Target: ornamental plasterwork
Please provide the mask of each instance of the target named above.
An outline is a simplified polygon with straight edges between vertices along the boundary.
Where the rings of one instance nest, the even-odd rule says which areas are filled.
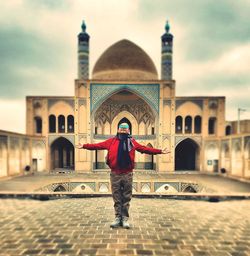
[[[81,99],[77,102],[79,102],[79,106],[84,105],[86,105],[86,99]]]
[[[159,84],[122,84],[91,84],[90,88],[91,102],[91,111],[92,111],[99,107],[102,103],[106,99],[116,92],[122,90],[127,89],[132,92],[136,94],[141,96],[158,114],[159,110]]]
[[[80,141],[82,139],[86,139],[87,138],[87,134],[80,134],[82,135],[78,135],[78,140]]]
[[[138,123],[138,124],[142,122],[147,123],[151,123],[152,125],[155,121],[155,117],[151,109],[143,100],[139,99],[128,104],[127,102],[119,102],[108,99],[102,104],[95,114],[95,122],[98,123],[103,123],[103,124],[107,122],[111,124],[113,120],[120,112],[125,111],[129,112],[130,113],[134,116]]]

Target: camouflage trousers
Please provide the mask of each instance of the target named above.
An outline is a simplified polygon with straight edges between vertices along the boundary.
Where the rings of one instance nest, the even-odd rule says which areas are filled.
[[[130,203],[132,196],[132,190],[133,174],[131,171],[130,173],[124,174],[119,174],[111,173],[110,175],[112,194],[114,203],[115,215],[117,217],[129,217],[129,209]]]

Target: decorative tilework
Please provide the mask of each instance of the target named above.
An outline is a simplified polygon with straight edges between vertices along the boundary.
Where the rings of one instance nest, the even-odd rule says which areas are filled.
[[[133,188],[133,192],[137,192],[138,190],[138,186],[137,182],[133,182],[132,184]]]
[[[146,193],[151,191],[151,186],[150,182],[142,182],[141,185],[141,191],[142,193]]]
[[[179,191],[179,182],[154,182],[154,191],[155,191],[161,187],[163,185],[169,185],[173,187],[178,191]]]
[[[90,88],[91,102],[91,111],[93,111],[99,107],[106,99],[116,92],[122,90],[126,89],[130,91],[135,93],[140,96],[158,113],[159,111],[159,84],[91,84]]]

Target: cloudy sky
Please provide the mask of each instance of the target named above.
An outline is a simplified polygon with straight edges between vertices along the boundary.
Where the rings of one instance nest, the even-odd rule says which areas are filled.
[[[163,33],[166,20],[170,20],[171,32],[174,36],[174,55],[173,76],[176,81],[177,96],[226,96],[226,120],[237,120],[237,107],[249,110],[241,114],[241,119],[250,119],[250,23],[249,18],[250,0],[174,0],[38,0],[9,0],[0,2],[0,121],[0,129],[25,133],[25,95],[61,95],[74,96],[74,80],[77,75],[77,35],[80,31],[80,26],[83,19],[87,22],[87,31],[90,36],[90,73],[98,58],[106,48],[117,41],[126,38],[141,46],[152,58],[160,75],[160,53],[161,49],[160,38]]]

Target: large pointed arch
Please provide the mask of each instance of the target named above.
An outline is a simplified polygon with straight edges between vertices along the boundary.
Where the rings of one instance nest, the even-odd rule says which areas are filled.
[[[200,147],[199,146],[193,139],[187,138],[177,144],[175,148],[175,169],[176,171],[185,170],[199,170]]]
[[[151,108],[155,115],[159,112],[159,84],[91,84],[90,91],[90,96],[91,112],[92,116],[94,115],[96,111],[101,105],[104,102],[109,98],[118,93],[121,91],[125,90],[129,91],[145,101]]]
[[[72,143],[67,139],[63,137],[60,137],[53,141],[53,142],[50,147],[50,153],[51,167],[52,171],[54,169],[74,169],[74,147]]]

